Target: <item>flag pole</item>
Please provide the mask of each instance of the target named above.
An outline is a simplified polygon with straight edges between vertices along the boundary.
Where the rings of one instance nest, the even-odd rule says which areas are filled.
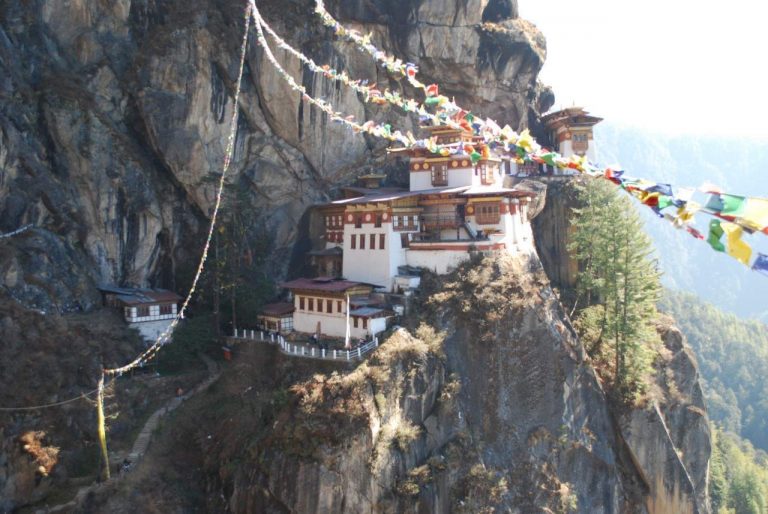
[[[346,325],[345,348],[351,348],[350,341],[350,331],[351,333],[350,324],[350,302],[349,293],[346,296]]]

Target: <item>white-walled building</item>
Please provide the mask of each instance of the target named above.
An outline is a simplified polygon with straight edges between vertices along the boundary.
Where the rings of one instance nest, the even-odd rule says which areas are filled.
[[[558,153],[567,158],[574,155],[585,156],[591,162],[597,162],[597,151],[593,135],[593,127],[603,119],[590,115],[586,110],[580,107],[573,107],[550,113],[542,117],[542,122],[549,133],[549,138]]]
[[[352,339],[369,339],[386,328],[386,318],[392,314],[384,309],[366,306],[367,300],[373,290],[373,285],[353,281],[322,277],[314,279],[301,278],[282,284],[282,287],[290,291],[293,297],[293,329],[299,332],[342,338],[346,336],[348,325]],[[347,308],[351,309],[347,317]]]
[[[144,339],[148,341],[153,341],[168,328],[177,314],[178,303],[182,298],[174,292],[162,289],[134,288],[126,288],[103,286],[99,288],[102,293],[105,305],[116,308],[121,309],[125,320],[131,327],[137,329]]]
[[[426,268],[440,274],[447,273],[477,252],[533,252],[533,237],[526,210],[533,193],[504,186],[505,178],[516,170],[511,157],[498,155],[470,130],[440,126],[427,128],[438,145],[471,145],[472,150],[443,155],[421,148],[396,150],[391,153],[409,158],[409,186],[408,190],[377,187],[383,175],[369,174],[364,176],[364,187],[345,187],[345,198],[318,207],[324,226],[325,245],[310,252],[312,263],[319,274],[330,276],[313,279],[301,278],[282,285],[293,293],[293,326],[297,332],[343,337],[347,334],[347,297],[360,300],[349,302],[351,338],[370,337],[385,329],[387,320],[392,314],[386,306],[362,300],[372,297],[373,291],[389,293],[407,292],[418,286],[419,278],[412,273],[400,275],[398,269]]]
[[[471,252],[506,251],[523,251],[532,249],[532,233],[527,218],[527,205],[532,193],[504,187],[504,179],[510,170],[509,160],[498,157],[486,146],[474,164],[469,155],[439,155],[422,148],[395,151],[409,156],[409,190],[379,190],[370,188],[346,188],[347,197],[320,208],[326,225],[326,252],[332,248],[341,249],[342,275],[346,279],[370,283],[386,291],[396,291],[397,268],[405,265],[430,269],[438,273],[446,273],[468,258]],[[458,143],[481,146],[471,132],[444,126],[428,128],[439,143],[450,144]]]
[[[257,317],[257,324],[259,329],[279,333],[287,333],[293,331],[293,323],[295,308],[293,303],[283,302],[265,305]]]

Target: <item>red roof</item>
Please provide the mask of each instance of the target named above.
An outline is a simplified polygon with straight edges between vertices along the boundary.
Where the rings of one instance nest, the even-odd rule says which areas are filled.
[[[277,303],[269,304],[263,306],[261,313],[262,315],[273,316],[281,316],[289,314],[294,312],[295,308],[292,303],[282,302]]]
[[[361,286],[374,287],[368,284],[340,279],[330,280],[326,277],[317,279],[305,278],[301,278],[281,284],[282,288],[290,289],[307,290],[329,292],[343,292],[352,288]]]

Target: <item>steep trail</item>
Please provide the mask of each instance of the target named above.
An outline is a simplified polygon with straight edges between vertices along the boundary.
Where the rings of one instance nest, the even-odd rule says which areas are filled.
[[[172,398],[163,406],[157,409],[147,420],[138,434],[130,450],[125,457],[114,459],[119,463],[126,457],[131,463],[130,470],[134,469],[148,450],[153,435],[157,429],[163,417],[174,411],[186,401],[207,389],[221,377],[221,370],[217,363],[206,355],[198,354],[204,362],[208,371],[208,377],[192,389],[186,393]],[[74,498],[69,502],[52,507],[36,510],[35,513],[65,513],[77,508],[89,494],[101,488],[106,484],[118,481],[126,476],[126,471],[113,474],[109,481],[97,482],[79,489]]]

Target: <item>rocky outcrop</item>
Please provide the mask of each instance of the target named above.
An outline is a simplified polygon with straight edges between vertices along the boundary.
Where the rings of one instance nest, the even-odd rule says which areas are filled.
[[[234,473],[224,472],[235,455],[214,453],[206,461],[212,466],[225,466],[216,474],[222,482],[208,484],[206,489],[232,491],[225,503],[232,512],[474,512],[495,509],[524,512],[553,511],[606,512],[643,511],[640,486],[624,476],[622,457],[617,458],[614,431],[602,390],[535,257],[506,257],[466,266],[446,280],[424,280],[426,298],[418,315],[429,320],[434,329],[418,328],[415,338],[400,328],[367,363],[348,375],[318,375],[293,387],[294,401],[257,443],[252,442],[252,460],[240,463]],[[237,440],[226,446],[239,447]]]
[[[0,181],[0,233],[31,222],[36,231],[3,246],[0,256],[2,288],[27,307],[64,312],[90,309],[96,305],[95,284],[110,283],[176,287],[175,279],[199,254],[198,242],[214,198],[212,175],[220,173],[230,119],[244,2],[233,0],[116,1],[108,5],[92,0],[46,1],[39,5],[11,0],[0,8]],[[423,80],[440,82],[443,91],[470,108],[522,127],[534,122],[541,107],[536,77],[545,57],[544,39],[535,27],[517,18],[516,4],[508,0],[360,1],[329,2],[329,8],[345,22],[372,33],[375,44],[420,65]],[[304,211],[360,170],[383,164],[385,143],[353,134],[302,103],[271,68],[251,36],[230,182],[256,205],[260,214],[252,223],[273,235],[268,270],[284,275]],[[399,91],[404,87],[349,44],[335,40],[313,15],[309,0],[258,2],[267,20],[297,48],[350,74]],[[391,108],[366,105],[353,93],[303,71],[298,61],[278,50],[278,57],[313,95],[330,100],[338,110],[365,119],[393,122],[398,128],[413,129],[418,121]]]
[[[532,219],[532,226],[537,252],[553,286],[559,288],[572,288],[576,283],[576,278],[578,271],[578,263],[571,257],[568,249],[569,237],[571,231],[570,218],[571,209],[577,206],[572,183],[554,179],[547,182],[538,182],[539,186],[544,186],[545,194],[539,196],[545,202],[539,213]]]
[[[710,513],[707,491],[711,448],[710,428],[699,380],[698,366],[691,350],[685,343],[680,331],[666,319],[659,327],[664,347],[656,367],[655,383],[658,389],[652,395],[646,408],[633,410],[622,416],[620,421],[621,433],[643,480],[650,491],[646,503],[648,512],[661,514],[684,513]]]
[[[630,409],[610,402],[534,255],[494,258],[467,264],[448,277],[423,276],[421,297],[412,314],[413,325],[395,330],[371,357],[357,366],[286,357],[268,343],[250,342],[234,348],[235,359],[211,390],[185,409],[145,459],[151,471],[162,467],[173,480],[160,484],[139,473],[121,488],[113,488],[87,499],[76,512],[129,512],[154,505],[160,495],[167,510],[199,508],[204,501],[209,512],[509,512],[708,513],[706,494],[709,452],[709,435],[695,365],[677,332],[666,323],[659,326],[666,347],[656,365],[656,386],[646,405]],[[201,492],[193,502],[186,493],[190,488]]]

